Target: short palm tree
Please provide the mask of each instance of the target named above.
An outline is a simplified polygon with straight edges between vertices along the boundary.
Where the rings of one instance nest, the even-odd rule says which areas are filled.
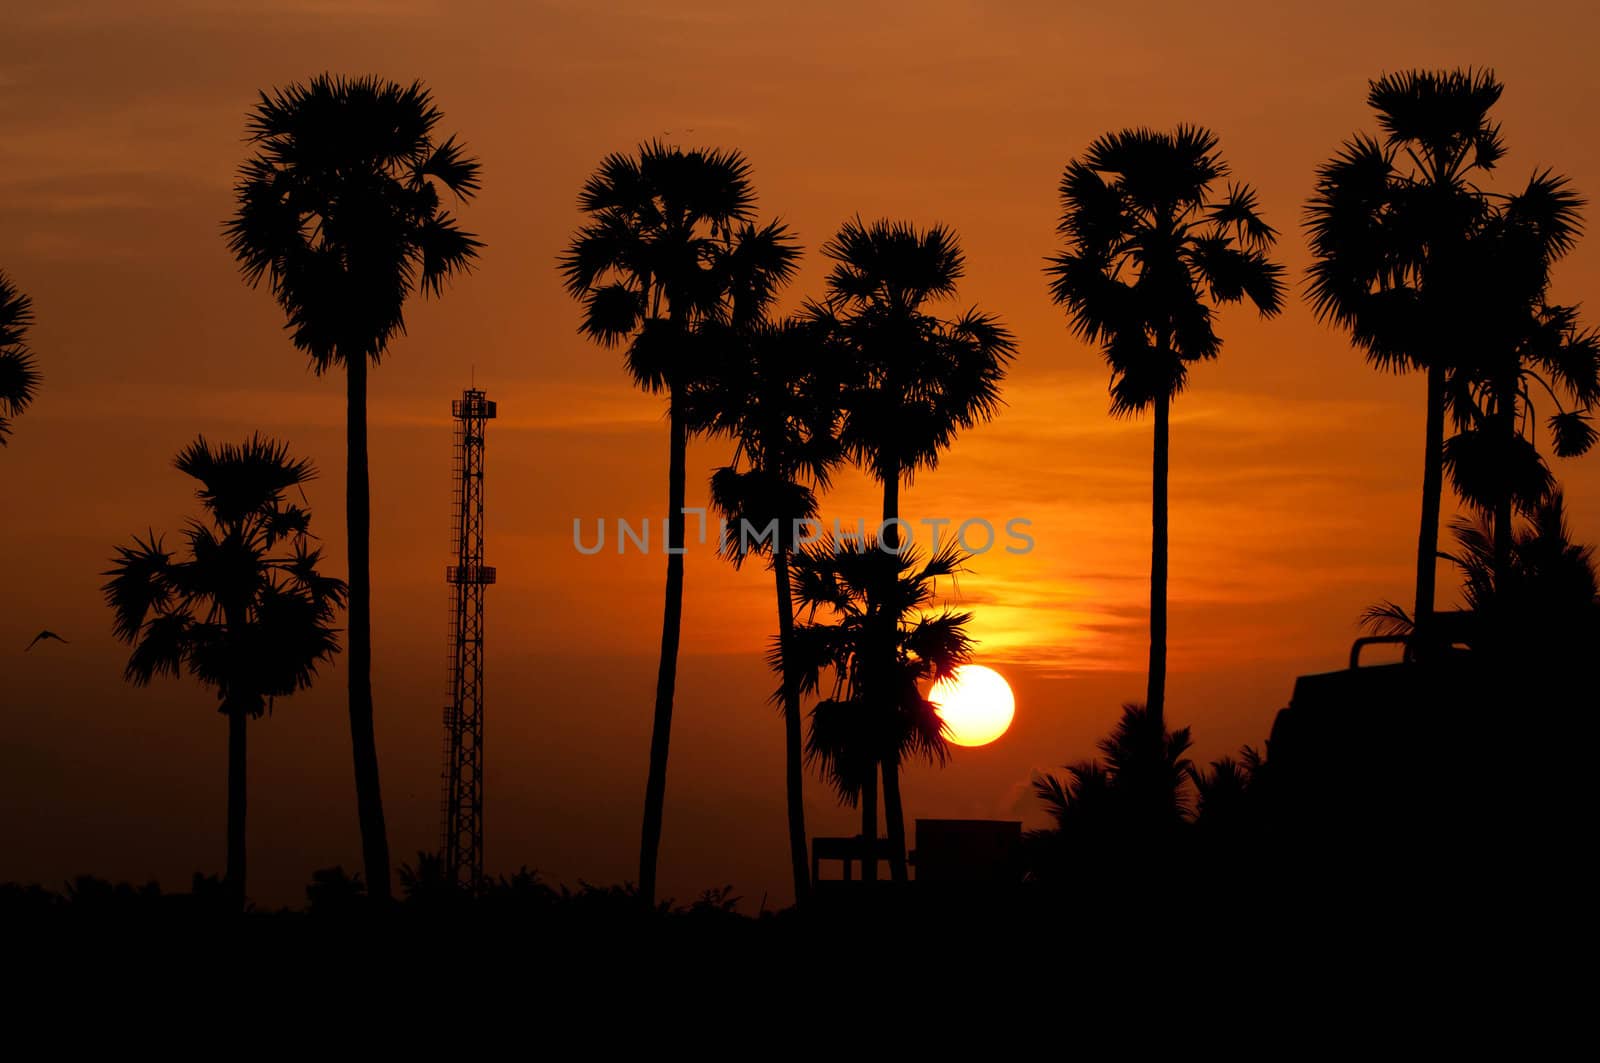
[[[737,152],[680,149],[653,142],[641,146],[635,155],[614,154],[604,159],[579,194],[579,207],[590,218],[573,238],[559,265],[568,290],[583,305],[581,332],[605,346],[626,345],[626,367],[635,384],[651,394],[666,394],[669,408],[668,511],[666,517],[667,568],[662,633],[640,849],[639,894],[646,907],[654,904],[682,611],[687,442],[692,430],[685,406],[690,389],[704,378],[714,355],[703,335],[706,325],[732,325],[757,320],[796,269],[800,251],[781,224],[754,225],[755,198],[748,161]]]
[[[777,652],[781,660],[793,642],[794,610],[789,564],[797,521],[815,518],[818,511],[817,493],[830,487],[832,471],[843,458],[838,438],[839,384],[828,331],[815,321],[787,319],[728,328],[725,333],[726,352],[711,375],[691,396],[691,420],[710,434],[731,436],[737,445],[731,463],[712,474],[711,504],[727,524],[722,550],[737,568],[752,553],[769,556],[776,584],[778,625]],[[803,746],[799,684],[792,668],[780,667],[779,703],[785,724],[786,794],[792,869],[797,902],[803,904],[810,890],[803,797]]]
[[[143,686],[159,675],[177,676],[184,670],[215,691],[228,727],[227,880],[236,905],[245,898],[246,723],[268,711],[274,699],[310,687],[320,664],[332,660],[339,648],[333,617],[346,598],[346,584],[319,572],[321,553],[308,545],[310,512],[284,499],[316,475],[309,461],[291,459],[284,444],[257,436],[239,445],[211,446],[202,436],[177,455],[176,468],[197,480],[205,519],[189,522],[182,553],[169,551],[155,534],[118,549],[104,589],[118,638],[134,647],[125,670],[126,679]]]
[[[1192,813],[1188,785],[1196,775],[1188,754],[1192,744],[1188,727],[1169,732],[1161,715],[1140,704],[1127,704],[1112,731],[1098,743],[1101,757],[1067,764],[1064,775],[1046,773],[1034,779],[1034,791],[1054,823],[1051,829],[1034,832],[1028,840],[1034,877],[1049,879],[1072,873],[1074,863],[1096,863],[1112,858],[1140,858],[1159,853]]]
[[[843,543],[827,538],[800,551],[794,558],[795,600],[810,619],[795,626],[789,658],[774,652],[772,666],[792,670],[801,693],[827,692],[812,710],[806,751],[846,804],[868,808],[875,804],[880,767],[916,755],[940,765],[949,757],[944,725],[925,690],[969,660],[972,646],[966,630],[972,615],[944,608],[936,612],[937,582],[962,572],[965,558],[953,542],[926,558],[912,545],[890,550],[871,537]],[[863,815],[864,839],[869,853],[876,843],[875,817]],[[828,620],[815,619],[824,610]]]
[[[1385,135],[1382,142],[1366,134],[1351,138],[1321,170],[1305,219],[1312,253],[1308,295],[1319,318],[1345,328],[1372,364],[1386,370],[1425,372],[1427,393],[1422,502],[1416,565],[1415,615],[1426,624],[1434,608],[1448,385],[1452,374],[1478,349],[1484,273],[1476,267],[1469,243],[1483,227],[1491,202],[1476,182],[1495,167],[1505,150],[1499,127],[1488,114],[1504,90],[1491,71],[1456,70],[1447,72],[1413,71],[1387,75],[1369,83],[1368,100]]]
[[[33,401],[40,380],[32,353],[26,343],[27,332],[33,323],[32,303],[29,297],[16,288],[8,276],[0,270],[0,446],[4,446],[11,431],[12,419],[22,413]]]
[[[1145,706],[1126,705],[1111,733],[1099,745],[1112,786],[1118,792],[1123,815],[1151,830],[1166,829],[1181,823],[1190,811],[1189,796],[1184,786],[1192,766],[1187,754],[1192,745],[1189,727],[1167,730],[1162,717]]]
[[[1266,317],[1279,313],[1283,296],[1282,269],[1267,258],[1277,232],[1262,219],[1256,194],[1248,185],[1230,184],[1220,192],[1213,186],[1229,174],[1213,132],[1182,125],[1170,133],[1136,128],[1102,136],[1067,167],[1060,186],[1062,209],[1059,231],[1068,244],[1046,267],[1052,298],[1067,309],[1075,333],[1100,347],[1111,370],[1111,415],[1128,416],[1154,411],[1149,671],[1146,705],[1158,723],[1164,714],[1167,628],[1169,414],[1171,402],[1185,388],[1191,363],[1217,357],[1222,343],[1212,326],[1216,305],[1249,301]]]
[[[371,679],[370,506],[366,420],[367,365],[379,363],[394,336],[404,331],[404,306],[415,290],[438,296],[446,280],[470,267],[482,244],[459,227],[442,200],[441,191],[463,202],[479,189],[480,166],[452,136],[440,140],[435,129],[443,116],[420,81],[406,86],[373,78],[346,79],[325,75],[262,96],[248,120],[247,138],[257,152],[241,166],[236,184],[237,210],[225,227],[228,244],[251,286],[265,278],[285,314],[295,347],[307,354],[317,375],[343,367],[347,386],[347,466],[346,507],[350,578],[349,641],[349,705],[359,818],[369,896],[381,903],[391,899],[390,867],[374,729]]]
[[[1187,771],[1195,791],[1194,812],[1196,825],[1204,830],[1225,832],[1236,831],[1251,822],[1259,796],[1258,784],[1264,773],[1264,758],[1252,746],[1243,746],[1237,759],[1226,755],[1210,762],[1209,768],[1191,767]]]
[[[1035,779],[1034,790],[1059,828],[1070,828],[1093,812],[1109,818],[1119,829],[1141,832],[1163,831],[1181,823],[1191,811],[1191,800],[1184,784],[1194,779],[1194,767],[1187,755],[1193,743],[1187,726],[1171,732],[1147,706],[1127,703],[1111,732],[1097,744],[1102,759],[1083,761],[1068,766],[1066,778],[1047,773]]]
[[[1538,640],[1537,650],[1570,671],[1586,673],[1594,648],[1600,641],[1600,575],[1593,546],[1572,541],[1561,490],[1554,490],[1532,511],[1513,542],[1513,562],[1506,582],[1486,586],[1481,560],[1475,565],[1462,561],[1468,572],[1466,593],[1469,605],[1480,610],[1492,593],[1509,620],[1508,626],[1525,645]],[[1483,554],[1463,539],[1469,553]]]
[[[1486,513],[1475,520],[1460,517],[1451,524],[1457,548],[1444,556],[1461,570],[1465,606],[1480,624],[1474,634],[1487,646],[1514,661],[1519,672],[1530,672],[1550,663],[1569,672],[1585,668],[1600,632],[1600,575],[1596,568],[1594,547],[1573,542],[1567,522],[1563,493],[1554,488],[1529,512],[1523,525],[1514,532],[1509,566],[1501,564],[1494,518]],[[1365,627],[1379,634],[1412,636],[1416,629],[1413,617],[1397,604],[1386,602],[1369,608],[1363,616]]]
[[[829,323],[853,362],[845,394],[841,438],[850,457],[883,487],[882,542],[890,550],[901,548],[899,496],[902,482],[909,484],[918,470],[933,469],[958,432],[992,418],[1001,405],[1000,386],[1016,348],[1014,337],[998,318],[973,308],[950,318],[937,315],[938,304],[953,299],[964,273],[964,256],[955,233],[938,224],[923,231],[906,222],[854,220],[845,223],[821,251],[835,263],[828,277],[826,304],[812,307],[813,315]],[[882,764],[885,820],[890,844],[891,873],[896,880],[906,880],[904,816],[896,760]],[[875,801],[863,802],[863,833],[877,836]],[[863,873],[876,877],[876,859],[869,855]]]

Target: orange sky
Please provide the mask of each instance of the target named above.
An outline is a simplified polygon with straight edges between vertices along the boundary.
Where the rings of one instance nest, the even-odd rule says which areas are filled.
[[[169,458],[197,432],[225,439],[264,429],[323,468],[309,495],[333,562],[342,568],[342,383],[308,374],[267,294],[243,287],[219,236],[254,91],[325,70],[424,79],[485,168],[484,191],[463,218],[488,244],[479,271],[410,315],[410,331],[371,381],[376,692],[384,787],[396,857],[436,844],[440,711],[444,696],[450,399],[473,373],[502,411],[489,434],[489,558],[501,575],[489,598],[489,869],[529,865],[568,882],[633,876],[663,569],[660,557],[577,556],[570,544],[573,517],[661,515],[667,434],[658,401],[630,390],[617,355],[582,342],[553,263],[576,222],[575,190],[600,156],[649,138],[741,148],[753,162],[763,213],[782,215],[814,249],[850,214],[945,222],[960,231],[970,264],[961,299],[1005,316],[1022,346],[998,421],[968,434],[902,497],[906,517],[1029,517],[1038,546],[1025,558],[990,551],[960,584],[987,662],[1018,688],[1017,724],[996,746],[962,751],[943,773],[913,768],[905,788],[910,815],[1037,815],[1025,794],[1031,772],[1087,755],[1123,700],[1140,696],[1148,546],[1148,424],[1108,420],[1100,357],[1070,337],[1039,272],[1055,243],[1056,183],[1064,162],[1107,128],[1197,122],[1216,129],[1237,176],[1257,185],[1296,284],[1307,260],[1297,226],[1314,167],[1367,119],[1365,79],[1395,67],[1490,64],[1509,85],[1498,111],[1510,145],[1502,185],[1551,164],[1592,195],[1600,188],[1600,78],[1590,54],[1600,18],[1580,5],[1548,5],[1537,23],[1506,19],[1504,5],[1041,3],[557,3],[506,5],[298,0],[257,5],[197,0],[164,5],[70,4],[8,13],[0,48],[0,265],[35,299],[44,390],[0,456],[0,879],[57,881],[80,870],[178,885],[222,863],[224,726],[209,695],[189,681],[127,689],[98,588],[112,545],[149,526],[174,530],[195,507]],[[1170,718],[1193,724],[1204,756],[1262,739],[1299,673],[1339,667],[1366,603],[1408,595],[1420,468],[1421,380],[1378,375],[1297,301],[1274,323],[1226,312],[1222,360],[1198,369],[1174,413]],[[730,880],[751,900],[786,901],[780,729],[759,657],[773,624],[767,575],[733,572],[701,548],[689,557],[685,637],[662,860],[663,890],[681,896]],[[267,903],[294,903],[313,866],[359,864],[341,672],[251,728],[251,893]],[[1559,462],[1578,536],[1600,539],[1600,465]],[[1600,241],[1588,241],[1558,270],[1557,297],[1578,301],[1600,284]],[[873,515],[874,489],[852,472],[825,504],[829,519]],[[811,785],[807,809],[815,832],[848,830],[825,787]],[[691,505],[725,453],[700,444],[690,450]],[[823,268],[811,255],[790,300],[819,292]],[[44,625],[73,641],[16,653]]]

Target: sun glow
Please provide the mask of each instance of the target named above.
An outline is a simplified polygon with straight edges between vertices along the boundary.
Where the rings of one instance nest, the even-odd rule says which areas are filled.
[[[1004,678],[992,669],[978,665],[965,665],[956,669],[953,675],[936,683],[927,696],[936,706],[946,725],[949,740],[958,745],[972,747],[989,744],[1004,735],[1013,720],[1015,708],[1014,695]]]

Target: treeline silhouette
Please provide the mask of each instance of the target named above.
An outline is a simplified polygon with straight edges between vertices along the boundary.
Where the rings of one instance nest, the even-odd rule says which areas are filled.
[[[1099,752],[1036,784],[1054,827],[1028,835],[1014,877],[1035,898],[1098,883],[1120,897],[1201,868],[1219,890],[1280,859],[1369,867],[1375,852],[1420,868],[1397,823],[1469,850],[1484,819],[1447,815],[1457,774],[1530,718],[1528,706],[1585,704],[1592,692],[1582,665],[1597,644],[1593,552],[1568,540],[1559,487],[1544,454],[1574,458],[1593,448],[1592,406],[1600,394],[1600,339],[1550,293],[1553,269],[1579,239],[1582,202],[1566,179],[1544,169],[1510,193],[1486,187],[1507,148],[1493,112],[1503,87],[1489,70],[1386,74],[1368,85],[1379,134],[1354,135],[1317,171],[1304,220],[1312,256],[1306,299],[1380,370],[1426,374],[1422,491],[1413,607],[1376,604],[1365,619],[1377,636],[1402,643],[1403,665],[1304,678],[1262,749],[1196,766],[1187,729],[1167,725],[1170,410],[1197,364],[1220,356],[1219,309],[1246,302],[1268,319],[1283,312],[1289,287],[1258,192],[1234,180],[1215,133],[1199,126],[1107,132],[1067,164],[1060,183],[1059,249],[1043,266],[1049,296],[1108,366],[1111,416],[1152,416],[1149,648],[1145,701],[1128,707]],[[882,820],[891,883],[880,891],[875,843],[862,867],[863,895],[911,905],[901,769],[949,758],[945,728],[926,691],[972,656],[969,617],[939,592],[970,560],[953,547],[921,552],[900,535],[901,494],[969,429],[996,416],[1017,340],[999,316],[956,302],[966,263],[955,232],[898,219],[847,219],[820,249],[829,266],[822,294],[784,315],[777,301],[797,273],[803,250],[785,223],[759,220],[751,164],[737,150],[687,150],[655,141],[604,158],[578,194],[583,221],[556,263],[587,338],[620,351],[633,384],[667,401],[668,469],[663,618],[636,887],[550,891],[525,874],[450,890],[432,856],[402,870],[404,908],[443,910],[517,902],[563,910],[614,903],[655,913],[682,619],[688,442],[698,435],[734,446],[707,486],[712,507],[732,524],[777,529],[768,540],[722,544],[734,566],[759,555],[772,571],[777,620],[769,654],[784,733],[788,841],[797,906],[813,904],[803,806],[808,762],[860,816],[860,838],[877,842]],[[241,166],[225,238],[250,286],[265,283],[315,373],[343,370],[346,384],[348,584],[323,574],[308,542],[310,513],[285,499],[314,473],[280,442],[259,438],[218,449],[201,439],[177,458],[205,509],[174,554],[155,536],[119,550],[105,588],[134,683],[186,671],[216,691],[230,731],[227,888],[197,878],[192,903],[246,908],[244,726],[272,700],[305,688],[339,650],[333,619],[345,607],[348,696],[363,877],[320,872],[307,894],[311,911],[388,905],[393,891],[372,706],[366,376],[404,329],[405,303],[473,267],[482,245],[447,209],[476,195],[483,176],[422,85],[326,75],[262,95],[245,128],[253,153]],[[797,546],[787,530],[819,512],[822,497],[847,465],[882,487],[882,524],[875,534]],[[0,274],[0,443],[36,392],[28,299]],[[1568,745],[1550,756],[1561,784],[1520,786],[1504,821],[1582,808]],[[17,904],[142,903],[148,891],[83,882],[62,895],[10,890]],[[1445,478],[1480,519],[1456,526],[1459,552],[1438,551]],[[1436,610],[1438,558],[1462,569],[1468,609]],[[730,894],[713,891],[687,912],[731,911]]]
[[[731,885],[708,889],[687,904],[665,899],[643,913],[637,889],[630,884],[602,886],[580,881],[576,888],[548,883],[537,872],[524,867],[512,875],[489,878],[477,891],[465,891],[446,877],[438,854],[418,853],[417,864],[401,864],[398,912],[424,918],[468,912],[568,925],[590,923],[605,926],[639,919],[642,915],[726,922],[738,919],[739,898]],[[0,916],[72,919],[125,918],[150,920],[211,918],[239,913],[235,890],[226,878],[195,873],[188,892],[164,891],[158,883],[116,883],[91,875],[78,875],[55,890],[38,885],[0,884]],[[246,907],[245,912],[256,919],[351,918],[374,913],[362,875],[337,867],[315,870],[305,887],[302,905],[273,908]],[[776,917],[777,910],[762,908],[753,919]]]

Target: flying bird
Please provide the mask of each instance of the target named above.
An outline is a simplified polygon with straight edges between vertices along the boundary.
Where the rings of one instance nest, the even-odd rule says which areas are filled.
[[[53,632],[48,630],[43,630],[31,640],[24,652],[30,652],[33,646],[42,640],[52,639],[63,643],[64,644],[70,644],[65,639]]]

